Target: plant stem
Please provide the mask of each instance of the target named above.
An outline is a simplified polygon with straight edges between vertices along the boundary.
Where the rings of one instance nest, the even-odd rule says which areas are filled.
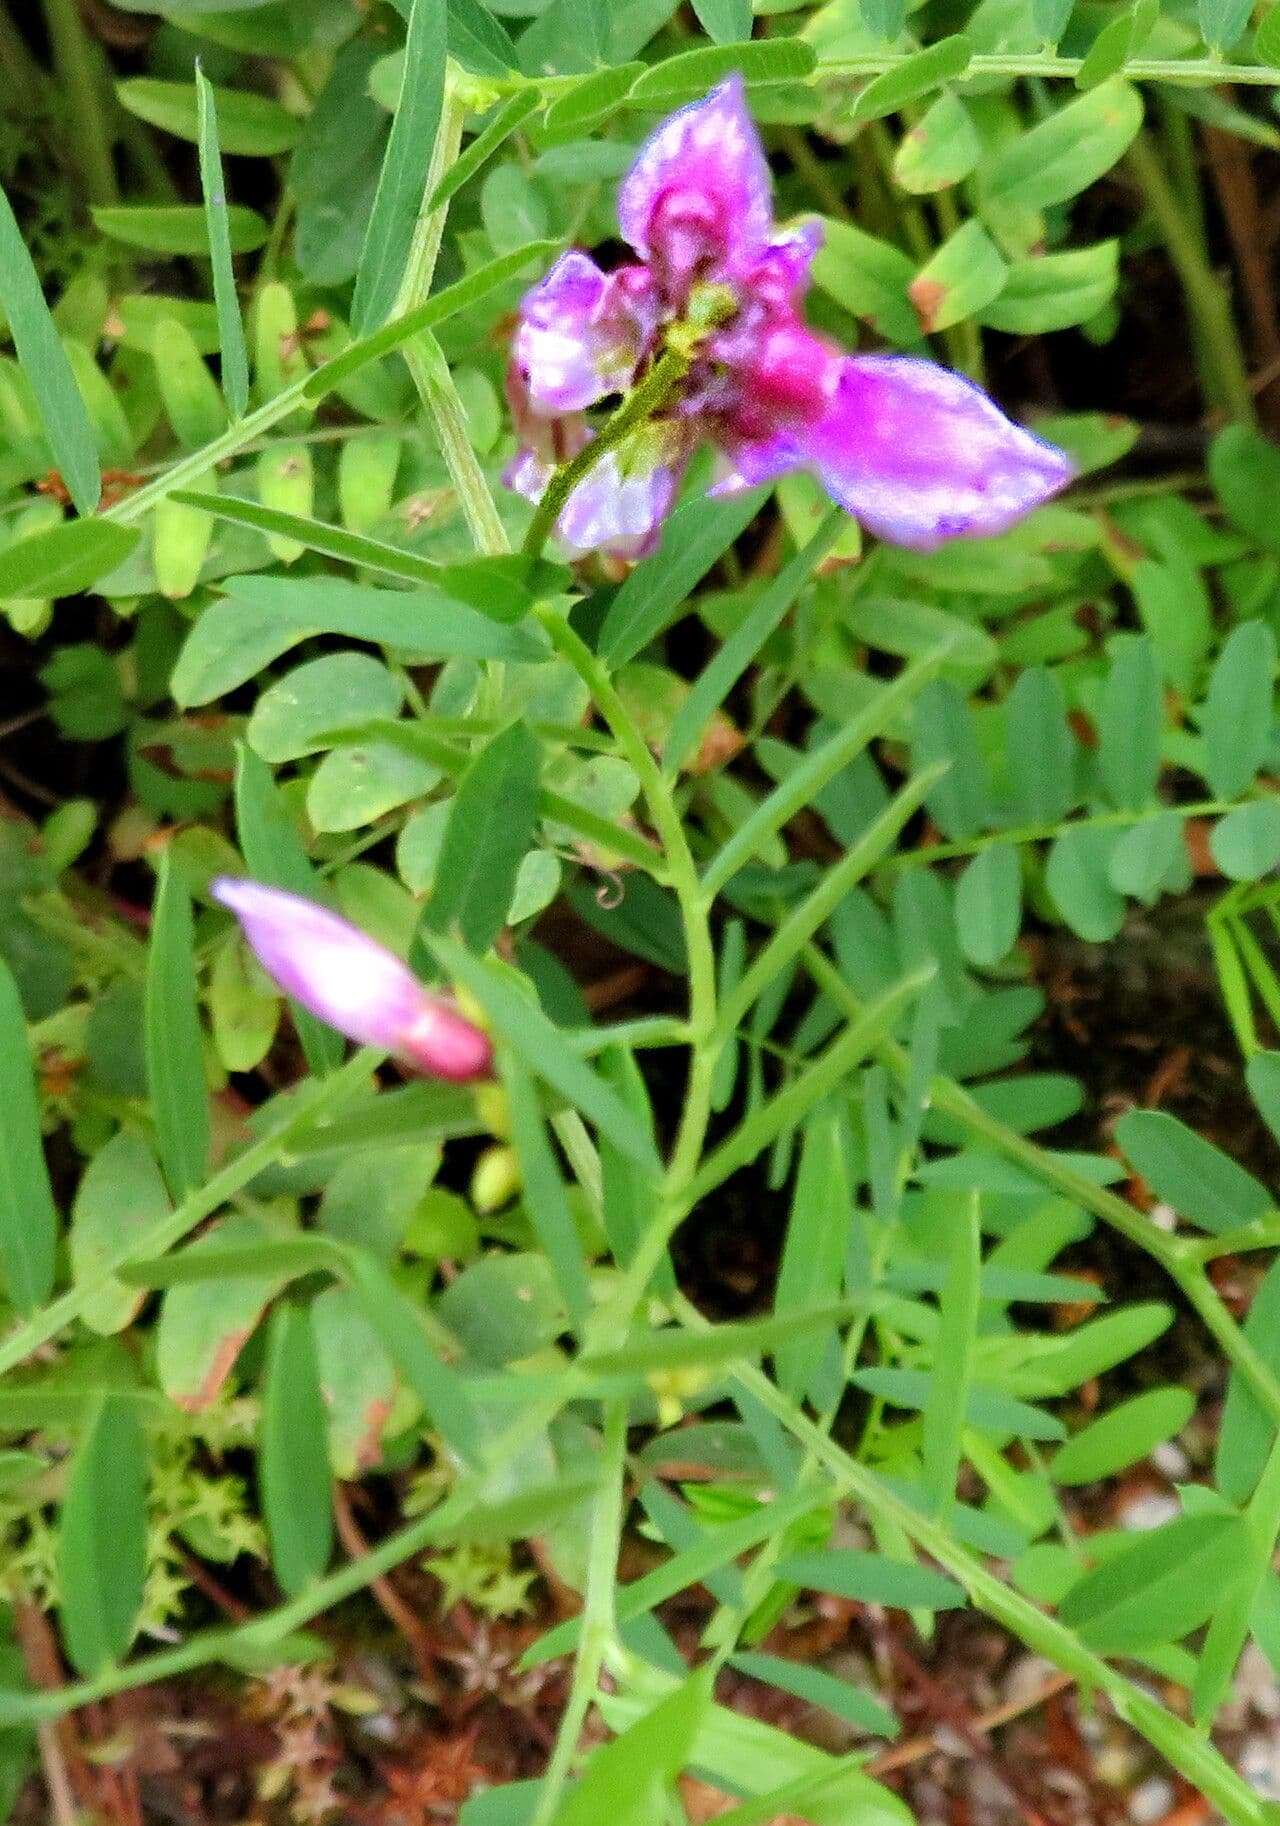
[[[966,858],[1005,844],[1018,846],[1052,841],[1066,832],[1080,828],[1095,829],[1126,829],[1161,817],[1172,808],[1184,819],[1222,816],[1258,795],[1247,794],[1239,800],[1202,800],[1172,807],[1157,801],[1138,809],[1111,810],[1045,824],[994,831],[977,838],[929,844],[896,853],[877,865],[876,874],[892,870],[925,867],[938,863]]]
[[[1072,1166],[1007,1127],[988,1112],[956,1081],[938,1074],[929,1085],[930,1106],[950,1116],[1043,1182],[1094,1214],[1158,1262],[1178,1286],[1230,1360],[1241,1370],[1274,1420],[1280,1424],[1280,1380],[1240,1328],[1209,1283],[1199,1255],[1200,1240],[1170,1236],[1124,1199],[1092,1182]],[[839,971],[815,944],[805,947],[804,961],[815,981],[852,1020],[864,1005],[847,985]],[[903,1083],[910,1078],[910,1059],[904,1048],[888,1037],[876,1048],[882,1061]]]
[[[643,380],[632,392],[589,444],[554,472],[532,518],[521,549],[530,556],[539,557],[567,501],[582,480],[608,452],[616,448],[637,427],[652,417],[666,401],[692,365],[688,353],[670,346]]]
[[[243,1625],[198,1633],[185,1643],[103,1670],[101,1674],[48,1691],[6,1690],[0,1693],[0,1725],[54,1718],[89,1703],[222,1661],[233,1665],[251,1652],[260,1660],[312,1620],[433,1545],[451,1542],[458,1526],[483,1500],[485,1472],[467,1474],[440,1507],[393,1533],[366,1554],[316,1581],[306,1592]],[[544,1429],[561,1404],[548,1398],[531,1404],[509,1428],[492,1442],[491,1464],[506,1470],[514,1456]]]
[[[132,1236],[120,1247],[91,1267],[68,1291],[32,1315],[0,1342],[0,1376],[26,1359],[40,1346],[78,1318],[123,1265],[165,1254],[284,1153],[297,1133],[328,1115],[367,1082],[381,1055],[363,1049],[327,1078],[308,1082],[295,1096],[286,1119],[230,1161],[170,1213]]]
[[[487,479],[472,446],[464,409],[449,369],[435,336],[428,330],[405,346],[403,354],[420,399],[431,419],[460,504],[477,551],[487,556],[509,552],[510,546]]]
[[[461,399],[435,336],[427,330],[407,343],[402,351],[421,402],[433,424],[452,481],[478,552],[491,555],[506,552],[510,547],[487,480],[473,448]],[[444,104],[424,188],[423,198],[403,279],[393,310],[393,317],[401,317],[425,301],[430,294],[448,210],[448,200],[434,208],[430,203],[444,176],[458,159],[466,108],[452,84],[446,83]]]
[[[1254,423],[1255,407],[1227,293],[1212,270],[1192,222],[1188,218],[1153,142],[1145,131],[1140,131],[1127,154],[1127,162],[1159,225],[1172,260],[1182,282],[1188,305],[1203,343],[1207,365],[1206,386],[1212,391],[1207,403],[1222,409],[1236,422]]]
[[[607,1348],[621,1341],[659,1263],[667,1243],[688,1209],[687,1194],[699,1165],[710,1117],[714,1075],[724,1040],[717,1037],[716,962],[708,918],[711,900],[704,890],[671,787],[603,666],[562,616],[545,606],[535,611],[556,648],[587,686],[592,700],[639,779],[651,820],[661,843],[671,886],[680,908],[689,972],[689,1016],[684,1035],[690,1050],[689,1073],[677,1138],[664,1174],[655,1213],[611,1299],[595,1314],[591,1340],[595,1348]]]
[[[600,1454],[599,1487],[592,1517],[582,1629],[571,1685],[551,1758],[540,1786],[538,1803],[529,1826],[549,1826],[555,1816],[586,1719],[595,1700],[600,1676],[615,1630],[615,1591],[618,1555],[624,1516],[625,1453],[628,1409],[626,1401],[613,1401],[606,1405]]]
[[[67,116],[76,124],[71,141],[77,148],[87,200],[90,204],[111,205],[120,200],[113,158],[113,138],[107,122],[101,70],[75,0],[44,0],[45,19]]]
[[[359,370],[401,348],[415,335],[450,315],[449,287],[404,317],[393,320],[355,342],[321,366],[287,385],[275,396],[201,447],[164,469],[151,481],[98,516],[124,526],[138,523],[157,503],[183,487],[198,485],[208,471],[258,445],[260,439],[300,408],[309,410]],[[458,287],[466,293],[465,280]]]
[[[668,782],[603,666],[560,613],[541,605],[534,611],[560,655],[566,659],[589,689],[593,701],[637,775],[668,866],[671,885],[680,905],[688,958],[690,985],[690,1043],[696,1046],[714,1027],[716,998],[715,959],[697,867]]]
[[[868,874],[875,860],[910,821],[947,766],[941,763],[912,777],[804,899],[791,909],[753,961],[726,1001],[719,1018],[720,1037],[726,1042],[756,1000],[813,937],[856,884]]]
[[[1151,1743],[1202,1794],[1221,1810],[1232,1826],[1268,1826],[1274,1818],[1267,1803],[1244,1783],[1214,1746],[1087,1647],[1066,1627],[994,1575],[940,1524],[916,1511],[812,1423],[754,1366],[737,1365],[733,1378],[799,1440],[845,1492],[871,1512],[901,1530],[963,1586],[973,1604],[1088,1689],[1104,1691],[1117,1714]],[[693,1329],[706,1329],[707,1323],[690,1303],[679,1300],[680,1317]]]

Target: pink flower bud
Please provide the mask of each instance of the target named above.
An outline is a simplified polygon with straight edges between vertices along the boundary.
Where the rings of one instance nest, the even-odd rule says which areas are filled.
[[[487,1034],[463,1018],[448,1002],[431,995],[401,960],[340,916],[307,899],[248,880],[220,877],[211,884],[210,895],[236,915],[262,967],[289,995],[325,1023],[359,1043],[383,1050],[424,1075],[463,1082],[487,1075],[492,1065],[492,1044]]]

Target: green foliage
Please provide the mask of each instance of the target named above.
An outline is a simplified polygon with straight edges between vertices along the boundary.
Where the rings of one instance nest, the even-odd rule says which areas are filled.
[[[721,1663],[880,1737],[898,1729],[884,1698],[758,1646],[803,1591],[931,1615],[972,1603],[1112,1704],[1229,1821],[1263,1826],[1264,1810],[1206,1738],[1249,1638],[1275,1657],[1279,1377],[1274,1266],[1238,1329],[1206,1265],[1280,1242],[1271,1187],[1167,1111],[1131,1108],[1114,1126],[1117,1149],[1171,1218],[1113,1187],[1126,1169],[1053,1133],[1086,1105],[1076,1080],[1027,1063],[1041,1009],[1027,937],[1126,944],[1126,922],[1218,872],[1212,951],[1259,1113],[1280,1134],[1276,680],[1280,455],[1254,424],[1247,371],[1191,183],[1199,124],[1272,148],[1277,19],[1233,0],[1178,7],[906,7],[895,0],[573,2],[215,9],[169,0],[164,29],[114,89],[131,193],[102,193],[66,148],[77,240],[51,254],[24,189],[0,204],[0,606],[83,794],[37,826],[0,822],[0,1047],[12,1068],[0,1121],[0,1590],[57,1612],[77,1684],[39,1697],[0,1663],[0,1805],[8,1795],[9,1724],[216,1658],[255,1669],[299,1654],[298,1628],[402,1560],[492,1616],[542,1607],[517,1544],[532,1537],[585,1609],[534,1644],[529,1664],[576,1653],[563,1730],[545,1776],[468,1802],[467,1826],[664,1820],[687,1768],[734,1791],[733,1821],[902,1822],[904,1806],[857,1767],[715,1703]],[[1214,436],[1205,475],[1117,472],[1139,433],[1110,399],[1035,426],[1077,458],[1077,490],[998,538],[920,553],[870,543],[802,477],[719,498],[695,468],[655,554],[629,569],[517,555],[529,509],[498,485],[513,444],[502,404],[508,323],[523,290],[563,247],[613,235],[612,187],[654,120],[738,70],[777,163],[780,219],[822,219],[812,317],[830,338],[940,358],[1013,397],[1047,394],[1083,346],[1111,341],[1155,267]],[[239,872],[339,908],[493,1030],[497,1083],[393,1085],[264,977],[208,888]],[[1189,1482],[1170,1522],[1057,1544],[1071,1490],[1140,1464],[1193,1420],[1195,1398],[1137,1368],[1093,1410],[1079,1391],[1143,1355],[1175,1310],[1058,1270],[1100,1222],[1149,1255],[1219,1346],[1228,1378],[1212,1488]],[[772,1304],[711,1325],[681,1293],[680,1225],[751,1223],[763,1204],[786,1215]],[[212,1640],[193,1630],[187,1558],[270,1567],[289,1603]],[[332,1482],[372,1474],[417,1493],[369,1558],[333,1570]],[[660,1605],[705,1586],[711,1615],[689,1666],[661,1629]],[[1113,1665],[1134,1656],[1187,1688],[1195,1732]],[[616,1582],[633,1492],[657,1551],[640,1578]],[[137,1632],[173,1624],[180,1660],[135,1650]],[[596,1704],[611,1737],[579,1760],[579,1727]],[[137,906],[142,857],[158,862],[150,912]],[[869,1533],[847,1546],[846,1501]]]

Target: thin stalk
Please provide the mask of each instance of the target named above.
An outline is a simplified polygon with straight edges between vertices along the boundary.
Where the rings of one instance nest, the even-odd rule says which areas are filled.
[[[304,1594],[245,1624],[198,1633],[182,1644],[106,1668],[97,1675],[49,1691],[5,1690],[0,1696],[0,1724],[53,1719],[87,1704],[220,1662],[233,1663],[251,1653],[258,1659],[286,1643],[289,1637],[340,1602],[367,1588],[376,1579],[435,1545],[451,1542],[460,1523],[483,1501],[485,1472],[466,1475],[440,1507],[393,1533],[366,1554],[316,1581]],[[510,1427],[492,1442],[491,1465],[505,1467],[522,1448],[539,1435],[562,1405],[559,1397],[533,1402]]]
[[[984,349],[981,328],[975,318],[967,315],[944,333],[944,339],[952,364],[981,386],[985,384],[986,378]],[[946,240],[961,227],[961,217],[954,195],[947,189],[933,195],[932,201],[941,234]],[[917,116],[912,114],[913,125]]]
[[[44,0],[45,17],[57,75],[63,92],[67,114],[75,123],[73,142],[77,149],[87,198],[91,204],[110,205],[120,200],[113,158],[113,137],[107,119],[101,69],[75,0]]]
[[[711,1112],[711,1099],[722,1043],[710,1037],[693,1047],[680,1130],[655,1213],[618,1282],[614,1294],[598,1316],[598,1325],[592,1335],[594,1348],[605,1348],[610,1342],[621,1343],[631,1318],[639,1307],[673,1235],[698,1200],[697,1186],[703,1177],[698,1170]]]
[[[628,1411],[626,1401],[613,1401],[606,1405],[600,1453],[599,1484],[591,1525],[582,1631],[571,1683],[552,1755],[542,1782],[531,1826],[549,1826],[556,1814],[586,1720],[595,1699],[605,1660],[616,1629],[615,1598],[617,1564],[625,1507],[625,1455]]]
[[[1265,87],[1280,87],[1280,70],[1264,64],[1232,64],[1211,57],[1190,59],[1135,58],[1117,72],[1132,81],[1165,82],[1212,88],[1226,83]],[[1014,55],[980,53],[971,58],[964,74],[969,78],[1000,77],[1015,79],[1075,79],[1083,68],[1084,59],[1047,53]],[[910,52],[823,60],[809,80],[817,86],[843,83],[851,78],[871,78],[902,66]],[[566,87],[572,79],[560,79]]]
[[[1140,1733],[1201,1794],[1218,1807],[1232,1826],[1270,1826],[1271,1806],[1239,1777],[1213,1745],[1087,1647],[1071,1630],[994,1575],[938,1522],[919,1513],[821,1431],[754,1366],[735,1365],[733,1378],[807,1448],[844,1492],[873,1514],[901,1530],[964,1588],[973,1604],[1086,1688],[1103,1691],[1119,1717]],[[678,1301],[680,1316],[689,1327],[703,1330],[708,1324],[690,1303]]]
[[[651,819],[663,849],[671,884],[680,906],[689,964],[691,1045],[708,1035],[715,1021],[715,959],[697,867],[668,782],[603,666],[560,613],[541,604],[535,612],[555,647],[588,687],[595,705],[639,779]]]
[[[0,78],[4,85],[3,93],[24,98],[26,119],[44,139],[56,159],[70,159],[71,153],[57,85],[32,55],[22,35],[12,21],[5,6],[0,6]],[[25,498],[19,505],[27,505]]]
[[[434,427],[452,481],[477,550],[488,555],[506,552],[510,547],[487,480],[473,448],[461,399],[435,336],[427,330],[406,344],[402,352],[420,399]],[[392,314],[399,318],[423,303],[430,294],[449,205],[447,200],[434,208],[431,202],[444,177],[459,157],[466,107],[455,88],[447,83],[441,119],[425,183],[423,198],[404,275]]]
[[[936,971],[931,965],[904,978],[874,1002],[859,1008],[829,1047],[718,1146],[704,1162],[685,1191],[685,1210],[690,1210],[720,1184],[760,1154],[777,1136],[798,1125],[804,1116],[842,1083],[856,1064],[878,1050],[884,1034],[912,1001],[926,988]]]
[[[874,862],[913,816],[947,767],[944,762],[911,778],[808,895],[782,921],[725,1002],[720,1014],[718,1032],[726,1042],[756,1000],[806,945],[855,885],[869,873]]]
[[[1162,145],[1172,188],[1184,208],[1188,229],[1193,234],[1206,264],[1210,259],[1201,184],[1188,117],[1167,105],[1161,111],[1161,128],[1159,139]],[[1200,322],[1193,314],[1189,319],[1202,394],[1206,400],[1212,400],[1218,391],[1212,353]],[[1226,401],[1218,401],[1225,410]]]
[[[677,1139],[663,1177],[656,1214],[609,1302],[595,1315],[591,1337],[596,1348],[606,1348],[620,1341],[645,1292],[669,1238],[687,1211],[686,1194],[700,1160],[710,1116],[714,1073],[722,1043],[715,1040],[717,991],[715,956],[708,920],[708,901],[699,882],[697,867],[670,785],[604,668],[562,616],[544,606],[535,611],[555,646],[587,686],[596,707],[637,776],[666,861],[669,881],[680,908],[689,972],[689,1015],[685,1033],[690,1050],[690,1067]]]
[[[1052,841],[1066,832],[1079,828],[1125,829],[1160,818],[1173,808],[1183,819],[1222,816],[1259,795],[1247,794],[1238,800],[1202,800],[1171,807],[1164,803],[1154,802],[1139,809],[1114,810],[1061,820],[1051,824],[1032,825],[990,832],[974,839],[928,844],[887,857],[874,871],[877,875],[895,870],[925,867],[942,862],[963,859],[1006,844],[1018,846]]]
[[[795,169],[804,179],[810,190],[818,199],[829,216],[852,224],[855,219],[849,201],[833,175],[831,167],[816,155],[803,128],[789,125],[779,129],[780,142]]]
[[[615,1045],[622,1045],[634,1049],[656,1049],[689,1045],[690,1031],[687,1022],[671,1017],[654,1017],[638,1017],[633,1020],[565,1032],[562,1037],[568,1046],[585,1056],[592,1056]]]
[[[1211,267],[1203,247],[1148,133],[1140,130],[1127,155],[1127,163],[1159,225],[1170,256],[1182,282],[1188,304],[1204,346],[1207,365],[1206,388],[1212,391],[1208,403],[1221,408],[1235,421],[1253,424],[1256,415],[1247,370],[1235,330],[1229,297]]]
[[[1280,69],[1260,63],[1252,64],[1229,63],[1214,57],[1193,58],[1135,58],[1117,72],[1131,80],[1215,88],[1226,83],[1268,88],[1280,86]],[[978,53],[971,58],[964,73],[967,79],[997,77],[1013,79],[1074,80],[1083,69],[1084,59],[1047,52],[1026,54]],[[913,52],[909,50],[854,57],[823,59],[806,80],[812,87],[845,86],[850,79],[869,79],[901,67]],[[518,92],[535,85],[548,100],[571,90],[582,78],[567,76],[515,76],[492,85],[501,94]]]
[[[751,859],[762,839],[783,828],[790,818],[808,805],[834,775],[872,742],[937,672],[951,652],[950,642],[942,642],[912,662],[864,708],[858,711],[825,742],[810,752],[747,817],[708,865],[701,886],[709,904],[739,869]]]
[[[440,121],[424,186],[424,191],[404,272],[392,312],[393,317],[402,316],[426,299],[430,292],[443,236],[448,203],[433,208],[432,200],[443,176],[458,158],[467,108],[453,83],[447,81]]]
[[[570,497],[596,464],[665,404],[690,367],[692,358],[683,349],[669,347],[643,380],[604,424],[599,434],[575,456],[555,470],[536,509],[523,542],[523,552],[538,558]]]
[[[381,1056],[364,1049],[326,1079],[310,1082],[297,1093],[287,1119],[231,1160],[171,1212],[139,1232],[84,1274],[67,1292],[33,1314],[0,1342],[0,1376],[24,1361],[38,1348],[79,1317],[124,1265],[165,1254],[284,1153],[297,1133],[329,1114],[368,1081]]]
[[[434,335],[428,330],[407,344],[402,352],[418,395],[433,424],[456,493],[478,553],[497,556],[511,548],[489,484],[473,448],[463,406],[450,371]]]
[[[1199,1240],[1170,1236],[1122,1198],[1088,1179],[1070,1165],[1007,1127],[988,1112],[956,1081],[940,1074],[930,1082],[929,1105],[956,1120],[1046,1184],[1093,1213],[1155,1260],[1178,1286],[1225,1353],[1252,1385],[1269,1414],[1280,1423],[1280,1379],[1236,1323],[1207,1279],[1199,1252]],[[816,982],[851,1019],[864,1007],[838,970],[817,946],[810,944],[803,953],[805,965]],[[904,1083],[910,1076],[910,1060],[904,1048],[888,1037],[876,1048],[880,1060]]]

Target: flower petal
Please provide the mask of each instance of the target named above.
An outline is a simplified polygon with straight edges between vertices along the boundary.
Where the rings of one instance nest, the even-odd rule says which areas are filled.
[[[654,261],[663,277],[683,284],[701,267],[706,277],[724,272],[764,249],[772,233],[771,177],[760,141],[746,104],[742,78],[735,74],[704,97],[673,114],[649,137],[619,189],[618,212],[622,233],[639,254]]]
[[[711,355],[734,377],[734,403],[725,416],[726,442],[768,439],[776,432],[816,425],[828,415],[845,357],[796,317],[790,315],[756,325],[745,319],[741,328],[734,326],[711,342]]]
[[[758,259],[743,276],[743,289],[773,312],[793,311],[809,286],[812,262],[824,243],[824,229],[818,221],[803,224],[770,242]]]
[[[652,286],[642,268],[631,268],[607,275],[584,252],[569,249],[524,299],[514,347],[515,362],[535,408],[553,412],[579,410],[629,385],[641,353],[645,296]]]
[[[817,468],[829,494],[871,530],[891,542],[927,551],[952,538],[1001,533],[1070,482],[1075,468],[1066,454],[1011,422],[979,387],[962,376],[924,360],[897,356],[846,357],[827,415],[802,438],[803,455]]]
[[[709,492],[713,497],[726,497],[776,480],[783,475],[805,464],[807,459],[798,446],[793,433],[784,433],[769,438],[737,444],[731,454],[721,451],[718,466],[718,478]]]
[[[212,897],[235,913],[261,965],[287,993],[318,1018],[359,1043],[389,1052],[427,1075],[462,1081],[486,1075],[493,1061],[489,1037],[428,991],[400,959],[341,917],[310,900],[247,880],[218,877],[211,886]]]
[[[603,551],[630,561],[648,555],[657,545],[661,522],[672,508],[693,441],[683,427],[667,420],[642,426],[623,443],[608,452],[590,469],[569,497],[557,523],[558,535],[571,552]]]

